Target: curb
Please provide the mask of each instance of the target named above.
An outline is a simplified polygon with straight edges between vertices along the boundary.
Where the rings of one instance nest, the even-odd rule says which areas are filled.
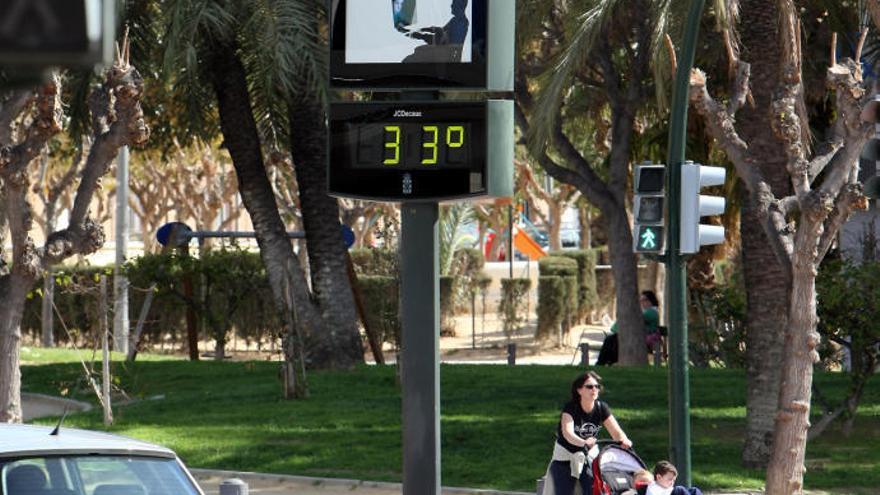
[[[248,480],[278,483],[290,482],[313,486],[332,486],[341,487],[353,490],[359,488],[375,488],[400,493],[402,489],[401,483],[383,482],[335,478],[325,478],[291,475],[270,474],[249,472],[189,468],[190,471],[196,479],[200,481],[204,478],[217,477],[225,479],[232,478],[238,478],[248,482]],[[488,489],[450,487],[442,487],[442,493],[452,495],[534,495],[528,492],[513,492]]]
[[[92,410],[92,405],[88,403],[67,398],[59,397],[36,393],[22,392],[21,397],[23,412],[31,419],[50,416],[61,416],[66,409],[73,413],[78,412],[86,412]],[[32,414],[33,409],[38,409],[42,406],[52,411],[43,411],[42,414]]]

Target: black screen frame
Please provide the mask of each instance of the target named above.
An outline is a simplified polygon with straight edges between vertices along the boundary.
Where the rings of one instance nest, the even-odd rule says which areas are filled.
[[[413,88],[433,89],[485,89],[487,84],[488,30],[488,0],[471,0],[471,63],[346,63],[345,53],[346,33],[346,12],[347,0],[332,0],[329,5],[330,31],[329,79],[331,88],[342,89],[384,89],[393,90]]]
[[[328,184],[329,194],[342,197],[395,202],[412,201],[431,201],[486,196],[488,184],[488,155],[487,151],[488,117],[486,102],[439,101],[435,102],[383,102],[337,103],[331,104],[329,117],[328,154]],[[406,169],[357,168],[349,166],[346,154],[353,152],[341,138],[344,125],[351,121],[370,122],[431,123],[438,122],[465,122],[471,126],[471,165],[466,168],[442,168],[420,170]],[[404,195],[401,185],[406,174],[412,180],[412,192]],[[399,110],[421,113],[419,117],[395,117],[394,113]],[[480,174],[480,185],[475,190],[472,186],[473,174]]]

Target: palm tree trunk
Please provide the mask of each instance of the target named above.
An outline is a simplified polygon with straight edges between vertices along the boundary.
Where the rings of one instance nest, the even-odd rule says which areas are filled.
[[[326,130],[323,108],[317,95],[306,95],[288,104],[291,126],[291,151],[296,172],[312,282],[312,289],[327,330],[310,338],[309,348],[313,363],[326,363],[332,367],[349,367],[364,361],[364,352],[357,326],[357,319],[351,285],[348,277],[346,248],[342,237],[337,200],[327,195],[326,158]]]
[[[294,254],[276,203],[274,194],[265,169],[258,129],[254,119],[243,66],[236,54],[235,46],[216,46],[213,52],[210,66],[213,88],[217,96],[221,130],[235,169],[243,203],[250,216],[277,308],[287,312],[284,302],[287,266],[291,266],[293,301],[300,315],[299,324],[303,326],[303,333],[308,335],[324,333],[324,323],[310,300],[310,296],[303,271],[297,262],[292,262]],[[323,363],[310,363],[319,366]]]
[[[788,323],[785,317],[789,308],[789,283],[781,266],[767,239],[750,198],[746,195],[744,199],[741,227],[744,279],[747,295],[746,343],[747,347],[747,388],[746,393],[747,421],[742,459],[745,466],[762,468],[767,465],[772,447],[773,425],[778,403],[781,369],[783,336]],[[776,197],[784,197],[790,189],[785,163],[785,154],[777,138],[771,130],[769,107],[779,82],[778,10],[775,3],[761,0],[742,0],[741,37],[744,44],[743,58],[751,64],[751,87],[756,105],[743,108],[738,116],[740,134],[748,144],[753,156],[762,157],[756,160],[763,175],[770,184]]]
[[[743,267],[747,299],[746,326],[746,396],[747,418],[742,458],[745,467],[764,468],[769,460],[772,446],[773,430],[782,371],[779,365],[783,358],[783,338],[787,323],[785,316],[788,310],[789,289],[785,274],[767,239],[750,199],[746,196],[743,200],[741,227]]]

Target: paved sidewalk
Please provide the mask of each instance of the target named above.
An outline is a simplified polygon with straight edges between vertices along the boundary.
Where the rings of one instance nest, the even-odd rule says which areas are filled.
[[[402,491],[400,483],[377,482],[354,480],[283,475],[200,469],[190,469],[207,495],[219,495],[219,484],[225,479],[238,478],[248,483],[250,494],[260,495],[400,495]],[[534,495],[534,492],[517,492],[470,488],[443,487],[442,491],[443,495]],[[703,492],[707,495],[761,495],[761,492]],[[811,495],[823,495],[817,491]]]
[[[360,495],[400,495],[402,492],[400,483],[376,482],[368,481],[297,476],[199,469],[190,469],[207,495],[218,495],[221,481],[232,478],[241,479],[249,485],[249,494],[260,495],[343,495],[347,494]],[[514,492],[482,489],[443,487],[442,491],[443,495],[534,495],[527,492]]]

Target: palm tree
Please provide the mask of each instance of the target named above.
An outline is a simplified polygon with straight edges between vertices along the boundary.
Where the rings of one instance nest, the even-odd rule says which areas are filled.
[[[159,35],[142,41],[144,54],[162,61],[162,70],[172,91],[177,112],[172,116],[183,129],[181,133],[208,138],[220,131],[236,172],[242,200],[251,218],[278,309],[285,308],[285,287],[290,284],[301,333],[306,336],[307,363],[314,367],[348,367],[364,359],[357,327],[336,201],[326,195],[324,129],[326,47],[320,33],[324,15],[317,3],[304,0],[269,0],[258,2],[219,2],[207,0],[143,0],[132,5],[129,14],[133,25],[151,26]],[[297,264],[265,167],[265,152],[288,148],[293,159],[306,238],[311,280],[310,290],[304,270]]]
[[[669,2],[607,0],[578,3],[531,0],[520,4],[518,31],[521,55],[516,74],[517,124],[529,140],[533,157],[553,179],[574,186],[602,212],[609,238],[609,251],[614,276],[620,337],[620,363],[627,365],[646,364],[642,316],[638,303],[636,257],[633,253],[628,198],[632,146],[638,119],[645,116],[656,88],[651,79],[652,61],[664,53],[658,42],[668,23]],[[606,123],[593,128],[606,128],[610,138],[610,148],[601,154],[578,132],[590,121]]]

